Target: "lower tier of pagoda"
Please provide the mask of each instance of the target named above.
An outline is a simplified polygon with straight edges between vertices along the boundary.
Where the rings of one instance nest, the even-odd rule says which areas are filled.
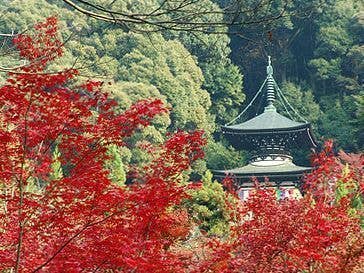
[[[253,188],[255,181],[262,183],[269,181],[269,185],[276,187],[290,187],[301,188],[301,181],[304,174],[310,172],[312,168],[310,167],[304,167],[295,165],[291,160],[263,160],[265,161],[252,162],[245,166],[228,170],[212,170],[215,180],[221,181],[228,176],[232,178],[238,188]]]

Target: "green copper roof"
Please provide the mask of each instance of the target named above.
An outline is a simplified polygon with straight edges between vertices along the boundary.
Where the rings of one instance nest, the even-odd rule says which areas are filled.
[[[313,169],[309,167],[304,167],[298,166],[290,162],[283,162],[282,164],[271,166],[258,166],[253,164],[249,164],[243,167],[227,170],[212,170],[215,179],[222,181],[226,176],[230,176],[234,181],[240,188],[251,188],[255,187],[255,182],[251,179],[255,177],[259,183],[264,183],[268,177],[268,179],[272,186],[289,187],[296,187],[302,183],[302,178],[304,174],[309,172]]]
[[[301,174],[309,171],[313,168],[308,167],[304,167],[298,166],[291,162],[285,162],[283,163],[278,165],[270,166],[258,166],[253,164],[249,164],[245,166],[242,167],[229,170],[218,170],[212,171],[217,174],[217,173],[227,175],[234,175],[255,176],[259,176],[266,175],[268,176],[276,174],[283,174],[292,173]]]
[[[223,130],[226,129],[229,131],[235,130],[248,131],[265,131],[278,130],[297,129],[305,127],[309,127],[309,123],[297,122],[283,116],[276,112],[275,109],[270,109],[255,117],[245,122],[239,124],[227,126],[223,126]]]

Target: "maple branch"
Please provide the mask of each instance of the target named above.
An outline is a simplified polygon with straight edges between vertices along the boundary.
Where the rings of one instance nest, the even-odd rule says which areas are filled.
[[[97,272],[102,266],[108,262],[108,260],[104,259],[106,260],[104,260],[91,272]]]
[[[106,221],[110,218],[124,211],[122,210],[111,214],[100,220],[95,222],[86,224],[85,226],[68,239],[51,257],[32,271],[30,272],[34,273],[37,272],[44,267],[50,263],[57,255],[75,239],[82,234],[85,230],[89,228],[97,225],[102,223]]]
[[[5,67],[0,65],[0,71],[5,72],[7,72],[18,73],[16,72],[15,71],[25,67],[26,65],[25,60],[23,65],[22,65],[11,67]]]
[[[85,230],[90,226],[86,225],[80,230],[72,236],[56,251],[47,261],[40,265],[34,270],[32,271],[33,273],[38,271],[51,262],[61,251],[77,237]]]
[[[51,72],[38,72],[40,71],[34,72],[28,72],[22,71],[22,69],[31,65],[36,65],[42,61],[52,57],[52,54],[58,50],[65,47],[65,46],[76,34],[75,32],[71,32],[71,33],[59,46],[54,49],[54,52],[49,52],[48,54],[44,54],[40,57],[34,60],[32,61],[34,62],[29,63],[28,64],[26,60],[18,60],[23,62],[23,64],[15,66],[9,67],[7,67],[0,65],[0,72],[3,72],[15,74],[33,74],[37,75],[42,74],[55,74],[60,72],[61,71]],[[15,34],[11,34],[13,38],[19,35],[23,34],[28,30],[25,30],[20,33]],[[3,34],[0,34],[0,38],[1,36]]]
[[[347,272],[347,268],[351,261],[351,260],[355,259],[358,260],[363,256],[364,250],[364,244],[361,244],[360,248],[356,250],[353,251],[353,246],[352,244],[349,248],[349,253],[347,253],[348,251],[346,250],[346,255],[345,260],[341,267],[339,272],[337,273],[343,273]],[[361,238],[357,239],[359,242],[360,244],[360,239]]]
[[[15,273],[17,273],[18,272],[20,263],[21,253],[22,244],[24,229],[24,220],[22,219],[23,209],[23,201],[24,196],[23,181],[23,175],[26,156],[27,143],[27,139],[28,133],[27,135],[28,127],[28,115],[32,104],[33,92],[31,92],[29,100],[29,103],[26,110],[24,118],[24,129],[23,148],[23,152],[20,171],[21,171],[20,176],[18,181],[19,195],[19,206],[18,210],[19,224],[19,230],[17,248],[16,256],[15,269],[14,267]]]

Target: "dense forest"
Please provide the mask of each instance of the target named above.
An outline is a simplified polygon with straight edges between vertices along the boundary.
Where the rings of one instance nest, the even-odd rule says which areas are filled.
[[[312,123],[318,140],[333,138],[338,148],[351,152],[363,150],[363,41],[364,17],[360,1],[343,1],[339,0],[313,3],[308,4],[303,1],[289,1],[287,14],[277,19],[264,22],[226,26],[214,33],[213,25],[210,33],[168,30],[142,33],[124,29],[119,25],[92,19],[76,11],[61,1],[29,0],[2,1],[1,33],[19,33],[28,31],[37,21],[56,14],[61,25],[63,39],[67,50],[65,56],[52,68],[71,66],[79,69],[81,77],[101,80],[109,84],[106,88],[119,102],[120,110],[125,110],[131,103],[143,98],[160,98],[173,108],[171,115],[163,117],[131,139],[129,148],[122,151],[112,150],[126,166],[130,163],[139,165],[148,161],[148,156],[140,147],[141,142],[161,143],[166,131],[203,129],[210,140],[206,150],[206,161],[197,162],[194,169],[198,178],[207,169],[224,169],[241,165],[245,159],[244,153],[234,151],[219,134],[219,127],[237,116],[258,89],[264,78],[267,56],[271,54],[275,71],[275,76],[291,105],[301,113],[305,119]],[[158,6],[159,1],[147,0],[136,3],[129,1],[115,1],[113,9],[121,8],[135,12]],[[215,10],[219,8],[222,12],[229,1],[203,0],[197,4]],[[9,67],[16,64],[16,57],[7,49],[2,56],[2,66]],[[202,21],[214,16],[218,20],[230,14],[201,14]],[[297,154],[296,160],[308,164],[308,155]],[[268,12],[273,14],[283,3],[270,6]],[[249,16],[260,18],[259,14],[267,11],[256,9]],[[3,36],[4,45],[8,42]]]

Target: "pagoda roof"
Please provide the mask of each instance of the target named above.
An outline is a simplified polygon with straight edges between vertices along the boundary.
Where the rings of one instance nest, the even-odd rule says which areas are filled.
[[[227,170],[213,170],[214,178],[220,181],[226,177],[230,177],[234,179],[237,184],[244,188],[250,188],[254,187],[254,182],[252,178],[256,178],[258,182],[264,183],[267,177],[270,183],[274,186],[292,187],[296,187],[300,185],[302,177],[306,173],[310,172],[313,169],[310,167],[306,167],[298,166],[291,162],[285,162],[279,165],[269,166],[257,166],[251,163],[245,166],[238,168]]]
[[[227,170],[214,170],[213,172],[217,174],[229,175],[236,176],[244,176],[248,177],[259,176],[265,176],[269,177],[270,176],[279,174],[283,175],[288,174],[302,174],[310,171],[313,169],[310,167],[306,167],[298,166],[291,162],[281,162],[283,163],[270,166],[262,166],[251,163],[245,166],[233,169]]]
[[[245,132],[243,131],[254,133],[252,132],[277,131],[292,131],[310,127],[310,123],[306,122],[298,122],[290,119],[278,113],[274,110],[267,110],[261,114],[245,122],[234,125],[226,126],[222,126],[222,131],[230,131]]]

